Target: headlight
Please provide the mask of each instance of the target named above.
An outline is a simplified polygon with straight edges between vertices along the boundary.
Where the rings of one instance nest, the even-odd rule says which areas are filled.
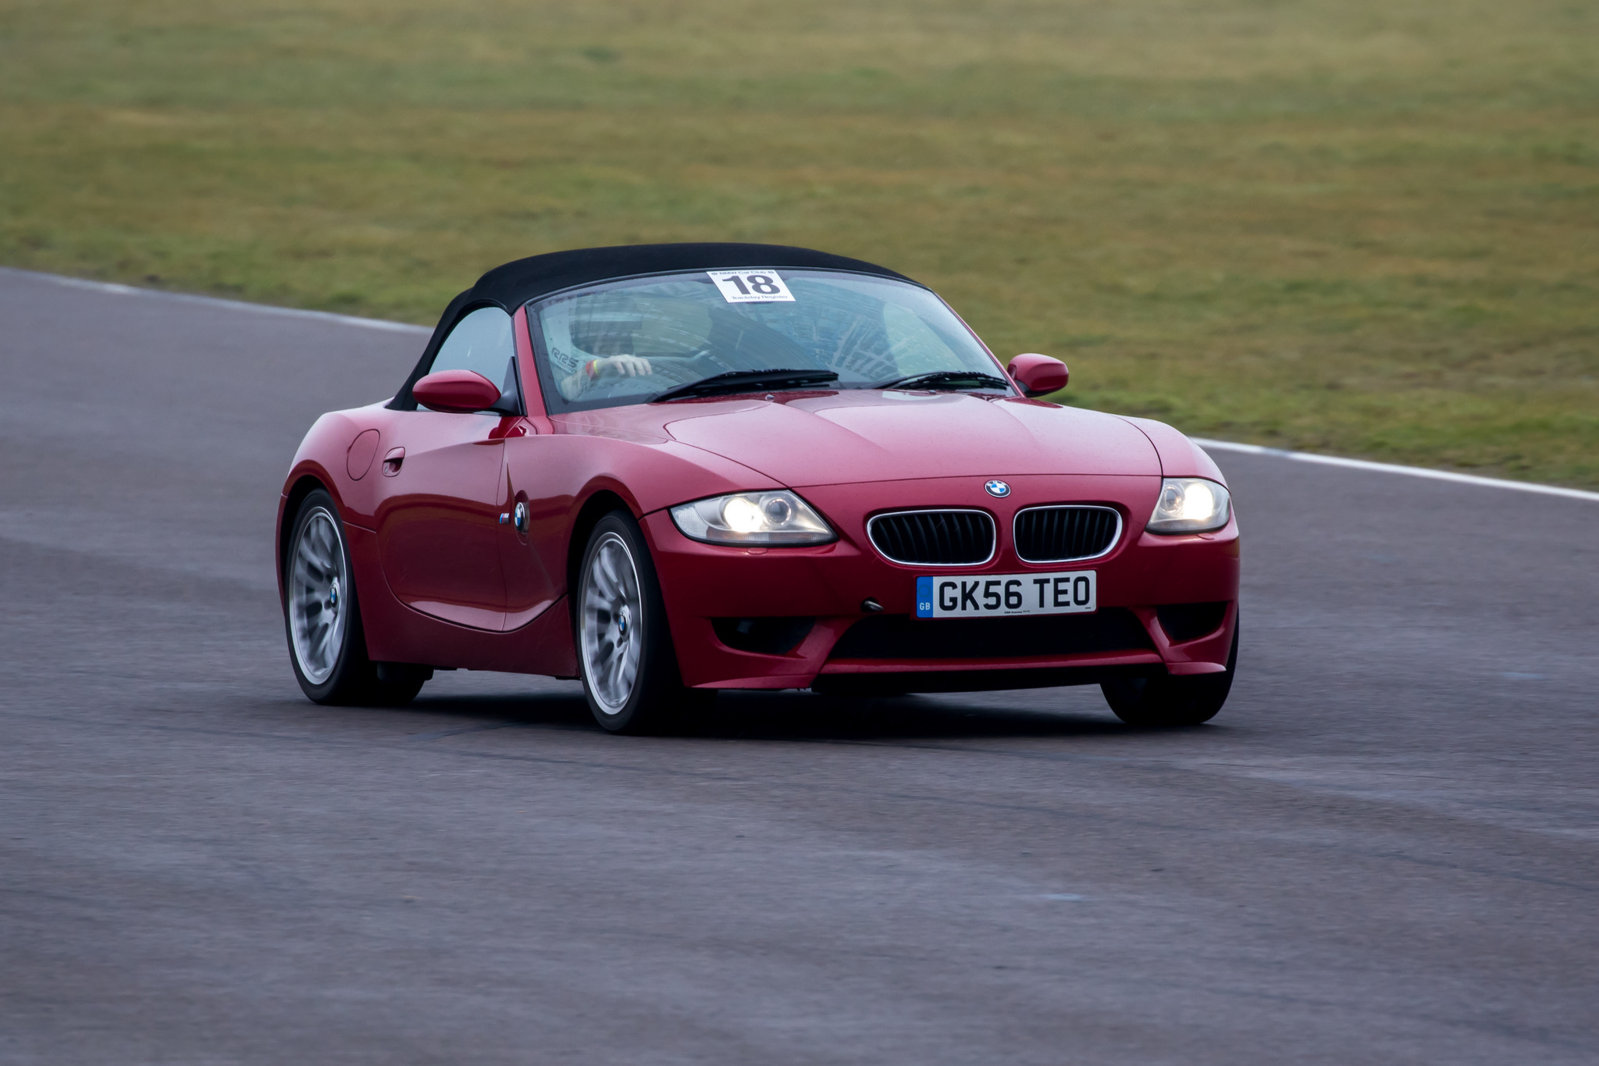
[[[1230,497],[1226,488],[1216,482],[1198,478],[1168,478],[1163,480],[1160,498],[1146,527],[1148,532],[1167,534],[1205,532],[1221,528],[1228,522],[1230,511]]]
[[[700,500],[672,507],[670,513],[679,530],[688,538],[709,543],[741,545],[808,545],[832,542],[837,536],[821,517],[801,498],[789,491],[742,493]]]

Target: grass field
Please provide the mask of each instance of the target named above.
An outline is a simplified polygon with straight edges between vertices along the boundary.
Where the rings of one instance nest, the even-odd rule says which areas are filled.
[[[1588,0],[1252,0],[1077,2],[622,0],[546,3],[517,0],[285,0],[219,5],[210,0],[0,0],[0,263],[428,323],[480,271],[508,258],[566,247],[647,240],[742,239],[805,244],[886,263],[937,287],[1000,354],[1042,350],[1070,363],[1069,402],[1153,415],[1201,435],[1599,486],[1599,7]]]

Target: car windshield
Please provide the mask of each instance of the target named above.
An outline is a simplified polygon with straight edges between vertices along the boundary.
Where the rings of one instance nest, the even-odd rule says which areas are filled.
[[[550,410],[577,410],[699,395],[782,388],[871,388],[908,380],[905,387],[1010,390],[992,356],[938,296],[914,284],[860,274],[819,270],[751,268],[675,274],[601,284],[535,302],[528,307],[540,372]]]

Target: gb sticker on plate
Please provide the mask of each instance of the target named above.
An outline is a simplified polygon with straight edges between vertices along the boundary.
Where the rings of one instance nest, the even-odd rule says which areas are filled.
[[[707,272],[727,302],[732,303],[775,302],[794,302],[794,297],[778,273],[771,270],[720,270]]]

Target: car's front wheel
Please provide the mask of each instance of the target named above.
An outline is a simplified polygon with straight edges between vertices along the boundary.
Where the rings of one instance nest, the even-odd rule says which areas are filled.
[[[301,688],[310,699],[321,704],[403,706],[415,698],[428,673],[417,667],[391,667],[383,672],[368,658],[348,548],[333,498],[323,489],[309,492],[298,509],[285,560],[284,583],[285,623],[294,671]]]
[[[574,623],[580,673],[591,712],[602,727],[611,732],[643,732],[661,729],[688,705],[702,702],[705,695],[683,687],[668,627],[662,595],[647,545],[637,523],[627,513],[615,510],[600,520],[591,533],[580,564]]]
[[[1229,695],[1235,672],[1238,650],[1238,628],[1236,624],[1226,670],[1222,673],[1176,677],[1166,675],[1118,679],[1102,683],[1102,692],[1112,711],[1126,724],[1139,727],[1166,728],[1199,725],[1213,718],[1221,709]]]

